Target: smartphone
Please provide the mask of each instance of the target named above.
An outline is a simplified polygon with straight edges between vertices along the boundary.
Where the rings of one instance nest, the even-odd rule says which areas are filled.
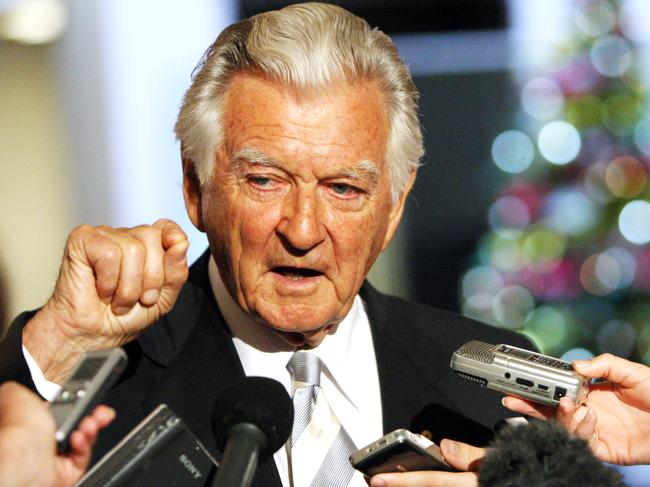
[[[556,407],[562,397],[567,396],[576,404],[584,402],[587,397],[591,381],[573,370],[571,363],[527,350],[504,344],[495,345],[475,340],[466,343],[453,353],[450,366],[458,375],[488,388],[535,402]]]
[[[350,460],[354,468],[360,471],[369,477],[382,473],[393,472],[404,472],[422,470],[432,470],[455,471],[445,460],[438,446],[423,436],[414,434],[406,429],[397,429],[385,435],[381,438],[352,454]]]
[[[55,420],[56,426],[55,439],[59,453],[65,453],[69,451],[69,436],[77,427],[79,423],[99,402],[105,393],[118,379],[126,367],[128,361],[126,353],[120,347],[109,350],[97,351],[85,353],[74,368],[60,391],[50,403],[50,410]]]

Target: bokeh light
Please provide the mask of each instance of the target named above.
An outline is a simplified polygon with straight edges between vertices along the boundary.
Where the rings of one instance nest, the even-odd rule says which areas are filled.
[[[573,187],[561,187],[550,193],[545,202],[543,212],[545,220],[550,229],[565,235],[580,235],[586,232],[593,227],[597,220],[598,213],[591,199],[578,189]]]
[[[604,76],[613,77],[619,77],[626,73],[632,65],[633,59],[632,49],[627,41],[619,35],[607,35],[595,41],[590,51],[590,58],[596,70]]]
[[[593,353],[585,348],[578,347],[567,350],[564,354],[561,355],[560,359],[568,362],[572,362],[576,360],[588,360],[594,357]]]
[[[596,161],[588,166],[581,175],[580,180],[581,185],[586,195],[588,195],[593,202],[600,204],[606,204],[613,200],[613,196],[607,187],[606,176],[607,168],[609,164],[605,161]]]
[[[596,296],[604,296],[618,289],[623,278],[621,269],[616,259],[610,255],[603,253],[599,253],[588,257],[583,263],[580,270],[580,280],[585,290]]]
[[[650,242],[650,203],[642,200],[635,200],[626,204],[620,212],[618,222],[618,226],[621,233],[629,242],[636,244],[645,244]]]
[[[637,262],[634,255],[626,248],[619,246],[614,246],[606,250],[604,254],[613,258],[617,263],[620,274],[620,278],[618,288],[621,289],[626,287],[632,284],[635,278],[637,267]]]
[[[646,43],[650,41],[650,30],[648,27],[648,19],[650,19],[650,3],[646,0],[627,0],[621,4],[620,21],[620,27],[625,36],[634,41],[640,44]]]
[[[566,104],[566,111],[565,113],[567,121],[580,129],[596,126],[602,122],[602,102],[598,97],[590,95],[586,95],[571,99]]]
[[[515,272],[523,267],[523,263],[520,249],[521,231],[513,230],[504,230],[491,235],[484,243],[481,250],[485,257],[484,261],[492,266],[497,270],[503,272]]]
[[[598,349],[600,353],[611,353],[623,357],[627,357],[632,353],[637,335],[636,331],[630,323],[622,320],[612,320],[604,325],[598,333],[597,338]]]
[[[466,272],[462,279],[461,284],[463,301],[462,308],[462,312],[467,316],[489,323],[494,322],[492,310],[494,298],[504,285],[503,280],[499,272],[488,266],[477,266]]]
[[[628,199],[638,196],[645,188],[647,183],[647,172],[645,166],[636,158],[629,156],[619,156],[612,161],[607,167],[605,177],[606,184],[610,192],[617,197]]]
[[[495,198],[487,214],[489,230],[480,240],[476,256],[485,276],[490,276],[487,267],[496,273],[487,291],[463,296],[463,306],[494,325],[523,331],[547,353],[567,360],[584,359],[605,351],[650,363],[650,142],[650,89],[650,0],[578,0],[564,5],[575,21],[566,24],[565,37],[548,42],[549,57],[529,65],[515,65],[515,78],[520,84],[520,109],[514,113],[515,126],[500,135],[492,146],[493,158],[499,169],[512,175]]]
[[[564,103],[564,96],[560,87],[557,82],[550,78],[546,77],[537,77],[528,81],[523,87],[521,97],[521,104],[523,109],[528,115],[537,120],[543,121],[548,120],[558,115],[562,108]]]
[[[530,313],[524,327],[523,331],[528,335],[545,351],[549,351],[560,345],[566,336],[568,324],[565,314],[556,307],[545,305],[537,308]]]
[[[533,298],[530,292],[522,286],[514,285],[509,285],[500,290],[495,296],[493,307],[495,316],[501,326],[509,328],[518,328],[523,326],[525,319],[534,307],[535,303]]]
[[[637,148],[646,156],[650,156],[650,117],[646,117],[637,124],[634,131],[634,141]]]
[[[614,28],[616,21],[616,12],[610,3],[605,0],[592,0],[583,2],[578,9],[576,15],[576,25],[583,34],[594,37],[598,37],[608,33]]]
[[[636,271],[633,283],[634,288],[646,294],[650,294],[650,249],[645,248],[636,255]]]
[[[602,107],[602,121],[604,125],[609,131],[618,136],[626,136],[632,134],[637,126],[639,118],[642,114],[642,110],[638,98],[634,95],[626,92],[624,93],[618,93],[611,96],[606,100]]]
[[[579,153],[581,146],[581,140],[580,135],[574,126],[564,121],[554,121],[545,125],[540,131],[538,138],[538,145],[540,152],[546,160],[554,164],[563,165],[573,161]]]
[[[564,238],[553,232],[541,228],[532,231],[525,236],[522,246],[522,256],[525,263],[533,270],[538,273],[547,273],[552,271],[559,263],[564,253],[566,243]]]
[[[515,229],[523,229],[527,227],[531,221],[531,217],[529,209],[525,202],[521,199],[515,196],[506,195],[499,198],[490,206],[488,213],[488,221],[491,228],[495,231],[514,228]]]
[[[508,173],[519,173],[527,169],[533,161],[534,157],[534,145],[530,138],[522,132],[517,130],[508,130],[498,135],[495,139],[492,145],[492,157],[496,165],[502,170]]]

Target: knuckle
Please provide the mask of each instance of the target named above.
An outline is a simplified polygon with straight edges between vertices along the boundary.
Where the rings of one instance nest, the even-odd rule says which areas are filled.
[[[128,232],[131,236],[147,246],[159,245],[160,240],[161,236],[161,229],[151,226],[147,225],[133,228]]]
[[[120,260],[121,256],[121,252],[119,248],[115,245],[109,244],[111,245],[106,245],[102,253],[104,259],[108,261],[116,261]]]
[[[130,258],[137,259],[142,259],[145,255],[145,249],[142,243],[134,240],[127,243],[124,250],[125,254]]]
[[[77,226],[72,229],[68,237],[68,242],[71,242],[85,237],[85,236],[93,234],[95,232],[95,228],[90,225],[86,224],[82,224]]]
[[[140,293],[138,287],[130,284],[130,283],[122,284],[118,289],[116,298],[123,304],[132,305],[136,303],[139,299]]]
[[[175,224],[172,220],[164,218],[161,218],[156,220],[153,224],[153,226],[158,227],[158,228],[167,226],[171,224],[175,225]]]

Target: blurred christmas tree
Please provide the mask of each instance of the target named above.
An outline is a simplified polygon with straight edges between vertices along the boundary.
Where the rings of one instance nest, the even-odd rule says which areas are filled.
[[[513,176],[492,205],[488,215],[490,230],[479,243],[475,264],[462,278],[461,289],[464,314],[495,325],[520,330],[532,337],[544,352],[574,360],[606,351],[650,363],[650,188],[647,181],[650,168],[650,119],[647,115],[647,48],[650,25],[649,3],[644,0],[614,1],[596,0],[571,3],[569,36],[554,51],[554,59],[530,72],[518,73],[521,90],[521,106],[514,123],[516,129],[503,131],[493,142],[492,159],[500,169]]]

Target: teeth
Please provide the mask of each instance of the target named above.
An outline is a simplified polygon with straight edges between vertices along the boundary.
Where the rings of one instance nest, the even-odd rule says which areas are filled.
[[[299,280],[303,279],[304,276],[298,274],[290,273],[285,273],[284,275],[289,278],[293,280]]]

